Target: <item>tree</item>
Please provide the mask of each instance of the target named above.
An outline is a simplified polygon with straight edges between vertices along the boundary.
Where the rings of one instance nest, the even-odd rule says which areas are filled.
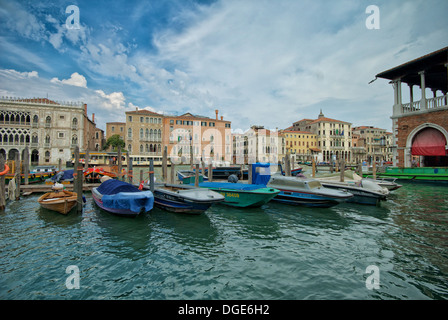
[[[111,145],[113,151],[118,149],[118,146],[121,146],[122,150],[124,150],[125,144],[125,143],[120,136],[121,135],[115,134],[108,138],[105,145],[103,149],[105,150],[109,148]]]

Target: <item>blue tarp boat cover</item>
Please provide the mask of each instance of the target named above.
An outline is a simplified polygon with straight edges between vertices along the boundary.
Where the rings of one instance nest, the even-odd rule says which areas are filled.
[[[101,193],[103,195],[111,195],[116,194],[120,192],[140,192],[140,190],[136,187],[126,182],[114,179],[110,179],[105,181],[97,188],[97,191]]]
[[[73,179],[74,170],[72,169],[68,170],[65,170],[61,172],[59,172],[50,179],[54,181],[59,181]]]
[[[102,194],[102,199],[103,205],[109,208],[130,210],[134,212],[139,212],[142,207],[144,207],[145,211],[149,211],[153,208],[154,202],[154,197],[151,191],[141,191],[136,187],[128,183],[114,179],[110,179],[102,183],[96,190]]]
[[[253,164],[252,165],[252,183],[255,184],[260,184],[266,186],[270,180],[271,174],[270,168],[271,164],[269,163],[255,163]]]
[[[233,183],[227,182],[203,182],[198,184],[200,188],[201,187],[221,189],[243,190],[247,191],[254,190],[262,188],[266,188],[266,185],[256,184]]]
[[[139,213],[142,207],[145,209],[145,212],[149,211],[153,208],[154,202],[154,197],[151,191],[140,191],[138,192],[121,192],[117,194],[111,195],[103,195],[102,199],[103,205],[109,208],[130,210]]]

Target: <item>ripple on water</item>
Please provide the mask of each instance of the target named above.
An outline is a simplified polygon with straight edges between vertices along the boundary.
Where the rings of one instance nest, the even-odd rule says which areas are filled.
[[[328,209],[306,208],[271,202],[261,208],[241,209],[219,205],[211,207],[205,215],[193,216],[170,213],[158,209],[134,219],[116,217],[101,210],[94,204],[89,193],[82,215],[72,211],[67,217],[38,207],[36,202],[37,196],[24,197],[20,202],[10,202],[6,211],[0,215],[0,298],[5,299],[447,299],[448,295],[446,284],[448,279],[448,204],[446,200],[446,188],[433,187],[423,190],[412,185],[406,185],[394,193],[392,199],[378,207],[343,204]],[[80,290],[68,290],[65,285],[68,275],[65,271],[68,265],[77,265],[80,270]],[[366,268],[370,265],[377,265],[380,271],[380,290],[366,289]]]

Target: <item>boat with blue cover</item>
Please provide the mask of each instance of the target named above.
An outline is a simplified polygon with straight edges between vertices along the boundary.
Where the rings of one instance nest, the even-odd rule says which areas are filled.
[[[72,169],[68,169],[70,170],[66,170],[60,171],[50,178],[45,181],[45,184],[49,184],[53,185],[55,183],[65,184],[69,184],[73,183],[74,179],[74,170]]]
[[[154,203],[154,196],[152,192],[148,190],[143,191],[133,185],[126,182],[110,178],[102,182],[99,187],[92,188],[92,195],[95,202],[100,208],[106,211],[117,215],[124,216],[135,217],[142,213],[152,210]]]

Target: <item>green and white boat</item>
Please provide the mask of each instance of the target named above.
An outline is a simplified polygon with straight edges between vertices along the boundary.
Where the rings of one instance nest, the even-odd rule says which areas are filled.
[[[448,167],[419,167],[411,168],[387,167],[385,172],[376,172],[376,178],[393,179],[405,181],[425,182],[438,183],[448,183]],[[368,173],[364,173],[363,176],[366,177],[372,177],[372,172]]]
[[[259,207],[267,203],[280,193],[280,190],[257,184],[234,183],[226,182],[203,182],[198,185],[202,188],[207,188],[221,194],[225,197],[224,201],[219,203],[231,206],[238,207]]]

